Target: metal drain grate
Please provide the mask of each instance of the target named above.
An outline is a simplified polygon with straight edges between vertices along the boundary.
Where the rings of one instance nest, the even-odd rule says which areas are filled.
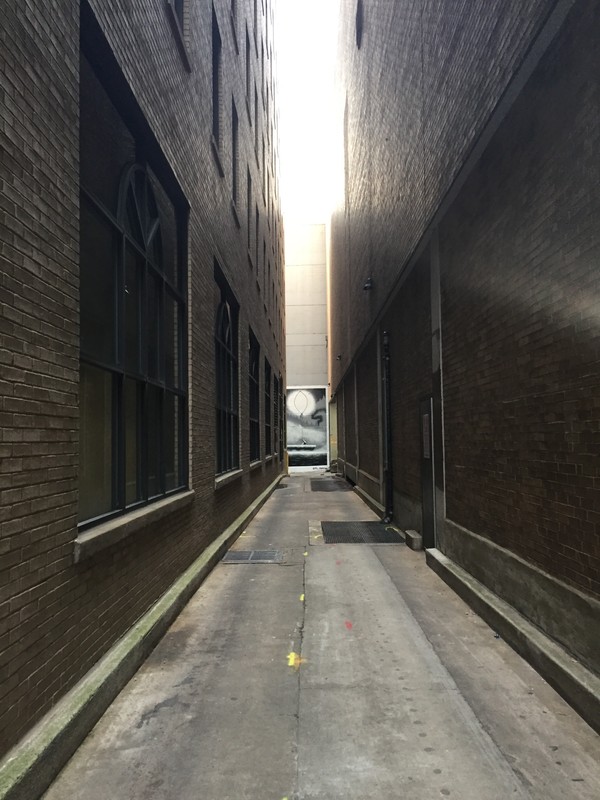
[[[380,522],[362,521],[345,522],[335,521],[322,521],[321,526],[325,544],[404,544],[403,540],[397,531],[391,526]]]
[[[282,562],[282,552],[275,550],[251,550],[247,551],[237,550],[229,550],[222,559],[222,563],[235,564],[277,564]]]
[[[335,492],[352,491],[351,487],[343,481],[330,478],[318,478],[314,479],[311,479],[311,492]]]

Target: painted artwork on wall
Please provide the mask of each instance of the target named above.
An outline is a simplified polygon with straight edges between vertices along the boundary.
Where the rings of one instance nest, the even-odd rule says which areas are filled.
[[[315,388],[295,387],[287,390],[287,447],[290,467],[328,467],[328,430],[326,389],[319,387]]]

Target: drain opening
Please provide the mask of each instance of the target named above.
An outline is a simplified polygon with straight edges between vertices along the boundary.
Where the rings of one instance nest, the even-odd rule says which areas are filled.
[[[246,551],[238,550],[229,550],[222,559],[222,563],[235,564],[277,564],[282,562],[282,555],[281,551],[273,550],[250,550]]]
[[[394,528],[381,522],[367,521],[321,521],[321,527],[325,544],[404,544],[402,537]]]

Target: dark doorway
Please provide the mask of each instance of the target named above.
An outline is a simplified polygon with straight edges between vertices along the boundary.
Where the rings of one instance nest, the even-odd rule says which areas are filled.
[[[422,516],[422,535],[424,548],[435,548],[435,522],[434,467],[432,425],[433,413],[432,395],[428,395],[420,400],[421,463]]]

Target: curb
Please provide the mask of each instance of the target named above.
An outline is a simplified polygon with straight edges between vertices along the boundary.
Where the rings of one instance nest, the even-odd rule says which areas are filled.
[[[41,796],[121,690],[130,680],[217,563],[242,530],[255,515],[284,476],[280,474],[216,540],[212,542],[171,587],[146,613],[6,756],[0,764],[0,800],[32,800]]]
[[[441,578],[466,602],[517,652],[537,670],[547,681],[580,715],[593,729],[600,733],[600,678],[583,666],[566,651],[513,608],[440,551],[433,548],[426,550],[426,564]]]

